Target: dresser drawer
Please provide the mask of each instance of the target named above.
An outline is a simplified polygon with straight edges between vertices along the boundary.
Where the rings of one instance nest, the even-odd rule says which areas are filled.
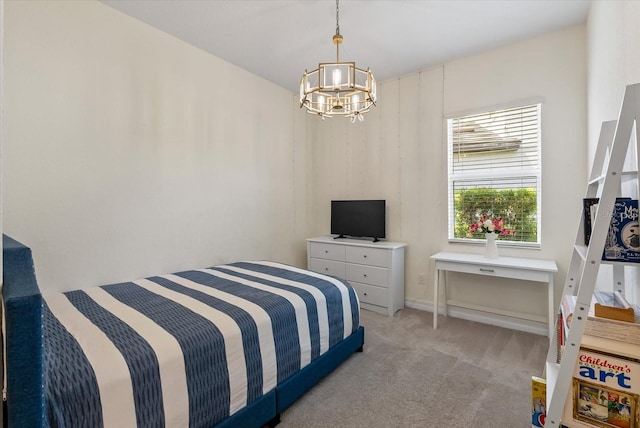
[[[345,267],[345,263],[332,260],[323,259],[315,258],[309,258],[309,264],[308,269],[315,272],[333,276],[344,279],[346,278]]]
[[[345,245],[334,244],[322,243],[311,242],[309,245],[309,257],[340,261],[343,262],[345,261]]]
[[[346,248],[346,261],[349,263],[355,263],[383,267],[388,267],[388,250],[373,248],[353,246]]]
[[[378,267],[356,264],[346,263],[346,279],[349,281],[353,281],[383,287],[388,287],[388,269]]]
[[[356,282],[350,282],[350,283],[356,292],[360,301],[363,303],[371,304],[384,307],[387,307],[387,289],[365,284],[363,284]]]

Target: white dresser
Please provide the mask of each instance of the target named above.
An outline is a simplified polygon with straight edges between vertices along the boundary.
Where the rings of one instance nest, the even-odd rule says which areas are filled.
[[[375,242],[358,239],[335,239],[330,236],[307,238],[307,266],[309,270],[346,279],[357,292],[362,308],[393,316],[396,311],[404,306],[404,257],[405,243],[381,241]]]

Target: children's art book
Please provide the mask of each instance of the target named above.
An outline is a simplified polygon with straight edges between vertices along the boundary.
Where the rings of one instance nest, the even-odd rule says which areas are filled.
[[[564,423],[574,427],[623,428],[638,428],[639,413],[638,406],[638,392],[640,388],[640,364],[638,360],[592,351],[581,347],[579,352],[576,366],[574,370],[571,399],[567,401],[562,419]]]

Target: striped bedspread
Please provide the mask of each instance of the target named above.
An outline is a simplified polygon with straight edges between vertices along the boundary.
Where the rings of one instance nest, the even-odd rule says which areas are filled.
[[[210,427],[246,406],[308,364],[355,331],[359,325],[359,303],[353,289],[340,280],[273,262],[240,262],[232,264],[153,277],[135,281],[46,296],[43,319],[46,411],[50,427]]]

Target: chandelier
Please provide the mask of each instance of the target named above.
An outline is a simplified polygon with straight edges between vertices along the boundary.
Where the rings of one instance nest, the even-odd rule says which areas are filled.
[[[310,72],[305,70],[300,83],[300,107],[305,107],[310,114],[316,114],[323,118],[341,115],[350,118],[352,122],[365,120],[363,115],[376,103],[376,92],[377,88],[376,81],[370,69],[365,70],[357,68],[354,62],[340,62],[339,49],[343,40],[339,26],[339,0],[336,0],[336,33],[332,39],[336,47],[336,63],[319,63],[318,68]]]

